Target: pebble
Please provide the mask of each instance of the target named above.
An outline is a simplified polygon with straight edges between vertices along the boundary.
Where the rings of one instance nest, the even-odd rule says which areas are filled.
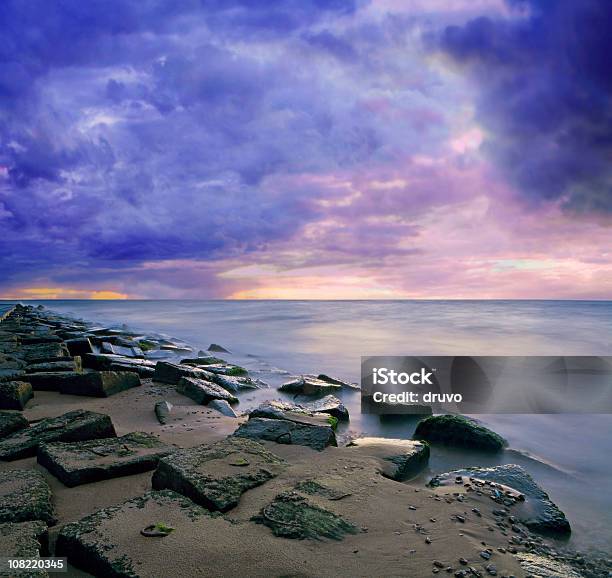
[[[441,562],[437,560],[435,560],[431,563],[436,567],[439,568],[443,568],[444,566],[445,565]]]
[[[409,508],[409,509],[414,511],[414,510],[418,509],[414,506],[410,505]]]
[[[462,558],[459,559],[459,563],[462,565],[466,565],[468,564],[468,560],[462,557]]]
[[[425,539],[425,543],[427,544],[431,544],[431,542],[432,542],[430,537],[428,535]]]
[[[456,514],[455,517],[455,519],[461,523],[465,523],[465,517],[464,517],[460,515]]]
[[[488,551],[482,551],[481,550],[480,555],[483,559],[488,560],[490,559],[491,555]]]
[[[496,576],[497,574],[497,569],[495,565],[493,564],[489,564],[485,568],[489,575]]]

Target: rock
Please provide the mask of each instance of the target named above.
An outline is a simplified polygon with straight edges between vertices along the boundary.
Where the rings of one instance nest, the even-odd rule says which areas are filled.
[[[200,379],[212,382],[213,378],[213,374],[199,368],[186,365],[177,364],[164,361],[158,361],[155,367],[155,372],[153,378],[154,381],[176,385],[180,382],[183,377]]]
[[[127,389],[141,385],[139,376],[132,372],[123,372],[103,371],[82,373],[76,372],[44,372],[28,375],[27,379],[35,390],[51,390],[59,391],[64,394],[78,395],[94,397],[108,397]]]
[[[318,395],[331,393],[342,389],[342,385],[327,382],[316,378],[303,376],[293,381],[287,382],[280,386],[279,390],[288,393],[304,395]]]
[[[102,352],[107,354],[111,354],[118,355],[129,358],[140,358],[144,357],[144,354],[140,347],[135,346],[129,347],[113,344],[106,342],[102,342],[101,347]]]
[[[498,493],[500,501],[510,489],[514,490],[515,495],[523,496],[524,500],[517,501],[512,507],[513,516],[530,529],[539,533],[565,535],[571,532],[570,524],[562,511],[552,502],[547,494],[520,465],[508,464],[489,468],[468,468],[460,470],[456,470],[435,476],[430,482],[430,486],[447,485],[453,484],[458,476],[490,483],[501,484],[507,488],[493,488],[493,494]]]
[[[0,524],[0,550],[3,556],[13,558],[23,558],[36,559],[48,553],[48,532],[46,524],[38,520],[16,523],[6,523]],[[20,578],[48,578],[48,573],[44,570],[37,570],[33,569],[28,571],[24,570],[15,574]],[[0,576],[12,576],[0,571]]]
[[[33,374],[31,373],[48,372],[82,372],[82,367],[81,358],[77,356],[74,358],[66,358],[66,361],[58,361],[34,364],[28,365],[25,369],[26,373]]]
[[[116,435],[110,416],[84,410],[76,410],[64,414],[58,417],[44,419],[26,428],[16,432],[0,440],[0,460],[13,460],[35,455],[38,447],[41,443],[49,443],[59,441],[68,442],[110,437],[115,437]]]
[[[56,521],[52,503],[52,495],[50,487],[41,473],[33,470],[23,470],[9,470],[0,472],[0,523],[9,522],[20,522],[36,520],[42,520],[48,525],[53,525]]]
[[[487,428],[467,418],[457,415],[443,415],[428,417],[420,421],[417,425],[413,438],[455,446],[488,451],[499,451],[508,444],[505,439]]]
[[[324,374],[317,375],[317,379],[331,384],[339,385],[342,387],[350,389],[355,389],[359,390],[360,386],[354,383],[347,382]]]
[[[211,401],[207,404],[207,407],[214,409],[224,415],[230,417],[237,418],[238,416],[233,409],[226,400],[215,399]]]
[[[359,532],[358,528],[332,512],[310,503],[307,498],[295,492],[286,492],[277,496],[274,501],[264,507],[259,515],[252,519],[269,527],[276,536],[294,539],[313,539],[318,540],[325,538],[340,540],[347,534],[355,534]]]
[[[65,342],[65,343],[69,352],[70,356],[83,356],[86,354],[93,353],[94,351],[93,347],[89,338],[85,337],[78,337],[80,338],[68,339]]]
[[[156,403],[155,406],[155,413],[158,420],[161,425],[165,424],[169,417],[172,410],[173,406],[170,402],[164,400]]]
[[[213,381],[228,391],[237,392],[246,389],[256,389],[260,386],[248,377],[237,377],[215,374],[213,379]]]
[[[230,351],[223,347],[217,344],[213,343],[209,346],[208,351],[226,353],[231,353]]]
[[[192,358],[188,358],[182,359],[180,363],[183,364],[197,366],[215,365],[219,364],[223,364],[226,362],[218,357],[212,356],[202,356],[200,357]]]
[[[21,379],[25,375],[25,371],[21,369],[16,369],[12,368],[4,369],[0,368],[0,382],[13,381],[17,381]]]
[[[71,487],[102,480],[144,472],[156,468],[160,458],[171,454],[176,448],[162,442],[154,435],[141,432],[133,432],[120,437],[67,443],[58,442],[39,445],[36,460],[65,485]]]
[[[233,436],[270,441],[283,444],[305,445],[319,451],[330,445],[337,446],[337,441],[333,430],[330,424],[305,423],[293,415],[293,420],[285,419],[271,419],[252,417],[234,432]]]
[[[222,387],[212,382],[190,377],[182,377],[177,386],[177,392],[182,394],[190,398],[199,404],[205,405],[215,399],[220,399],[228,401],[230,403],[238,403],[238,399]]]
[[[208,544],[215,540],[216,528],[222,528],[221,533],[231,526],[230,522],[220,519],[216,525],[210,525],[216,520],[211,513],[175,492],[166,490],[147,494],[98,511],[63,527],[57,538],[55,555],[69,558],[71,564],[99,578],[133,578],[137,576],[172,576],[174,570],[172,563],[179,551],[181,556],[187,556],[191,552],[184,550],[184,543],[187,537],[202,536],[201,549],[198,553],[197,560],[205,560],[216,553],[215,548],[223,546],[217,540],[213,549]],[[139,531],[158,521],[174,529],[170,534],[163,538],[144,538]],[[193,575],[201,574],[194,569]]]
[[[331,426],[335,428],[334,420],[325,415],[317,414],[306,409],[304,406],[285,401],[275,400],[271,400],[262,403],[256,408],[249,412],[249,418],[283,419],[307,425],[324,426]]]
[[[0,382],[0,409],[24,410],[26,404],[33,396],[32,387],[30,383],[22,381],[8,381],[4,382]]]
[[[137,373],[141,377],[145,378],[154,376],[156,362],[148,360],[132,358],[127,358],[119,355],[90,353],[84,356],[83,361],[83,365],[88,368],[99,370],[126,371]]]
[[[569,565],[554,559],[527,552],[519,552],[516,556],[522,569],[523,569],[526,575],[539,578],[582,578],[583,575],[577,572]]]
[[[0,438],[3,438],[13,433],[29,426],[29,422],[21,413],[6,411],[0,411]]]
[[[301,406],[313,413],[325,413],[330,415],[341,421],[349,421],[349,412],[343,404],[340,399],[332,395],[328,395],[320,399],[306,403]]]
[[[370,437],[362,437],[352,441],[349,445],[365,455],[380,459],[381,469],[381,475],[397,481],[403,481],[413,477],[426,467],[428,463],[430,453],[429,444],[412,440],[393,439]]]
[[[19,351],[19,356],[21,357],[29,364],[41,363],[53,361],[62,361],[66,357],[68,357],[68,351],[65,345],[61,343],[50,343],[48,344],[36,344],[22,347]]]
[[[260,444],[251,440],[231,437],[211,445],[203,445],[178,451],[160,461],[152,479],[153,489],[170,489],[180,493],[210,510],[227,511],[237,505],[241,495],[246,491],[262,484],[277,475],[284,465],[284,461],[267,450]]]

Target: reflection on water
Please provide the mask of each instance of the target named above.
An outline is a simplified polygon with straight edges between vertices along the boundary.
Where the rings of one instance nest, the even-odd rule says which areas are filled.
[[[205,349],[212,341],[229,347],[243,363],[260,370],[274,386],[287,378],[274,367],[295,373],[320,371],[358,382],[361,356],[386,355],[612,355],[612,302],[508,301],[354,301],[350,302],[224,301],[55,301],[43,303],[58,311],[109,324],[125,323],[137,330],[166,333]],[[438,448],[432,452],[429,475],[457,467],[518,463],[527,469],[566,513],[573,526],[572,541],[577,548],[594,547],[607,551],[612,543],[612,496],[609,490],[612,473],[612,415],[489,415],[477,417],[507,438],[514,450],[495,456]],[[392,437],[411,437],[415,427],[415,419],[381,421],[376,415],[359,415],[359,393],[345,391],[342,396],[351,414],[351,422],[341,434],[349,432]],[[267,390],[245,394],[240,407],[247,408],[278,392]]]

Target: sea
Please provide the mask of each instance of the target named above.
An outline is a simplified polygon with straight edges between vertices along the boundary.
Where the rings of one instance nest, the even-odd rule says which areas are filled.
[[[325,373],[349,381],[359,382],[361,356],[420,355],[549,355],[553,356],[612,355],[612,301],[419,300],[383,301],[312,301],[146,300],[138,301],[57,300],[27,302],[105,326],[126,327],[134,331],[182,340],[198,351],[216,342],[231,351],[230,360],[246,366],[251,372],[269,382],[272,387],[243,395],[239,407],[246,410],[266,399],[281,397],[275,387],[293,375]],[[473,416],[509,440],[509,448],[496,456],[434,446],[424,479],[454,468],[515,463],[524,467],[565,513],[573,527],[568,547],[611,555],[612,533],[612,415],[606,414],[490,414]],[[360,414],[360,393],[346,390],[341,396],[352,417],[348,425],[339,427],[340,439],[360,435],[411,438],[417,419],[383,421],[377,416]]]

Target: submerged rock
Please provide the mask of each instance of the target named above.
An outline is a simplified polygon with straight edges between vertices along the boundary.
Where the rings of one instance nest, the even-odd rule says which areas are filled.
[[[287,412],[287,419],[251,417],[234,432],[233,436],[270,441],[282,444],[304,445],[319,451],[330,445],[337,446],[336,438],[331,423],[324,420],[315,421],[314,417],[306,416],[300,417],[296,412]]]
[[[276,536],[294,539],[317,539],[326,538],[340,540],[347,534],[356,534],[360,531],[356,526],[330,511],[310,503],[307,498],[295,492],[286,492],[277,496],[274,501],[264,507],[259,515],[252,519],[257,522],[268,526]]]
[[[86,354],[83,358],[83,366],[98,370],[125,371],[133,372],[144,378],[153,377],[155,372],[156,362],[148,360],[133,358],[127,358],[119,355],[90,353],[92,354]]]
[[[284,465],[284,461],[267,450],[260,444],[251,440],[231,437],[211,445],[203,445],[178,451],[160,461],[152,479],[153,489],[171,489],[187,497],[210,510],[227,511],[237,505],[241,495],[246,491],[262,484],[277,475]]]
[[[228,401],[230,403],[238,403],[238,399],[222,387],[210,381],[189,377],[183,377],[179,382],[176,389],[180,393],[190,398],[199,404],[205,405],[215,399],[220,399]]]
[[[259,389],[259,384],[248,377],[236,377],[225,375],[215,374],[213,381],[228,391],[237,392],[246,389]]]
[[[120,437],[68,443],[55,443],[41,444],[38,449],[37,461],[69,488],[91,482],[139,473],[154,469],[161,458],[173,452],[176,448],[162,442],[154,435],[141,432],[133,432]]]
[[[49,485],[42,474],[33,470],[9,470],[0,472],[0,522],[21,522],[35,520],[41,520],[50,526],[56,522],[52,501],[52,494]]]
[[[571,532],[570,524],[565,515],[550,499],[548,495],[520,465],[508,464],[489,468],[468,468],[460,470],[455,470],[435,476],[430,482],[431,486],[452,484],[461,477],[467,481],[478,480],[487,484],[501,484],[513,490],[525,499],[517,501],[512,510],[513,515],[521,522],[531,530],[546,534],[567,534]],[[506,493],[503,488],[492,488],[492,497],[503,503]]]
[[[4,382],[0,382],[0,409],[11,410],[23,410],[28,402],[33,396],[32,386],[29,382],[21,381],[8,381]]]
[[[206,406],[215,410],[228,417],[237,418],[238,416],[236,413],[226,400],[215,399],[211,401]]]
[[[21,413],[6,411],[0,411],[0,439],[29,426],[29,422]]]
[[[196,366],[203,366],[221,364],[225,364],[224,360],[214,356],[200,356],[195,358],[186,358],[181,360],[181,364],[191,365]]]
[[[19,357],[23,358],[28,364],[40,363],[54,361],[60,361],[69,356],[68,350],[64,344],[60,343],[50,343],[46,344],[36,344],[22,347],[19,351]]]
[[[403,481],[413,477],[426,467],[429,461],[430,451],[427,443],[410,440],[368,437],[354,439],[348,446],[360,451],[365,455],[377,458],[381,461],[381,475],[397,481]]]
[[[425,418],[418,423],[413,438],[420,439],[435,443],[441,443],[447,445],[490,451],[499,451],[508,444],[505,439],[491,430],[469,419],[459,415],[439,415]]]
[[[231,352],[222,346],[214,343],[213,343],[209,346],[208,351],[226,353],[231,353]]]
[[[154,410],[157,418],[160,424],[165,424],[169,418],[170,414],[172,410],[173,406],[170,402],[164,400],[156,403]]]
[[[325,381],[313,377],[303,376],[295,380],[285,383],[280,386],[279,390],[288,393],[303,395],[318,395],[331,393],[342,389],[342,385]]]
[[[0,440],[0,460],[13,460],[35,455],[38,447],[41,443],[48,443],[56,441],[78,441],[116,436],[112,421],[108,415],[82,410],[75,410],[54,418],[43,419],[27,428],[20,430]]]

